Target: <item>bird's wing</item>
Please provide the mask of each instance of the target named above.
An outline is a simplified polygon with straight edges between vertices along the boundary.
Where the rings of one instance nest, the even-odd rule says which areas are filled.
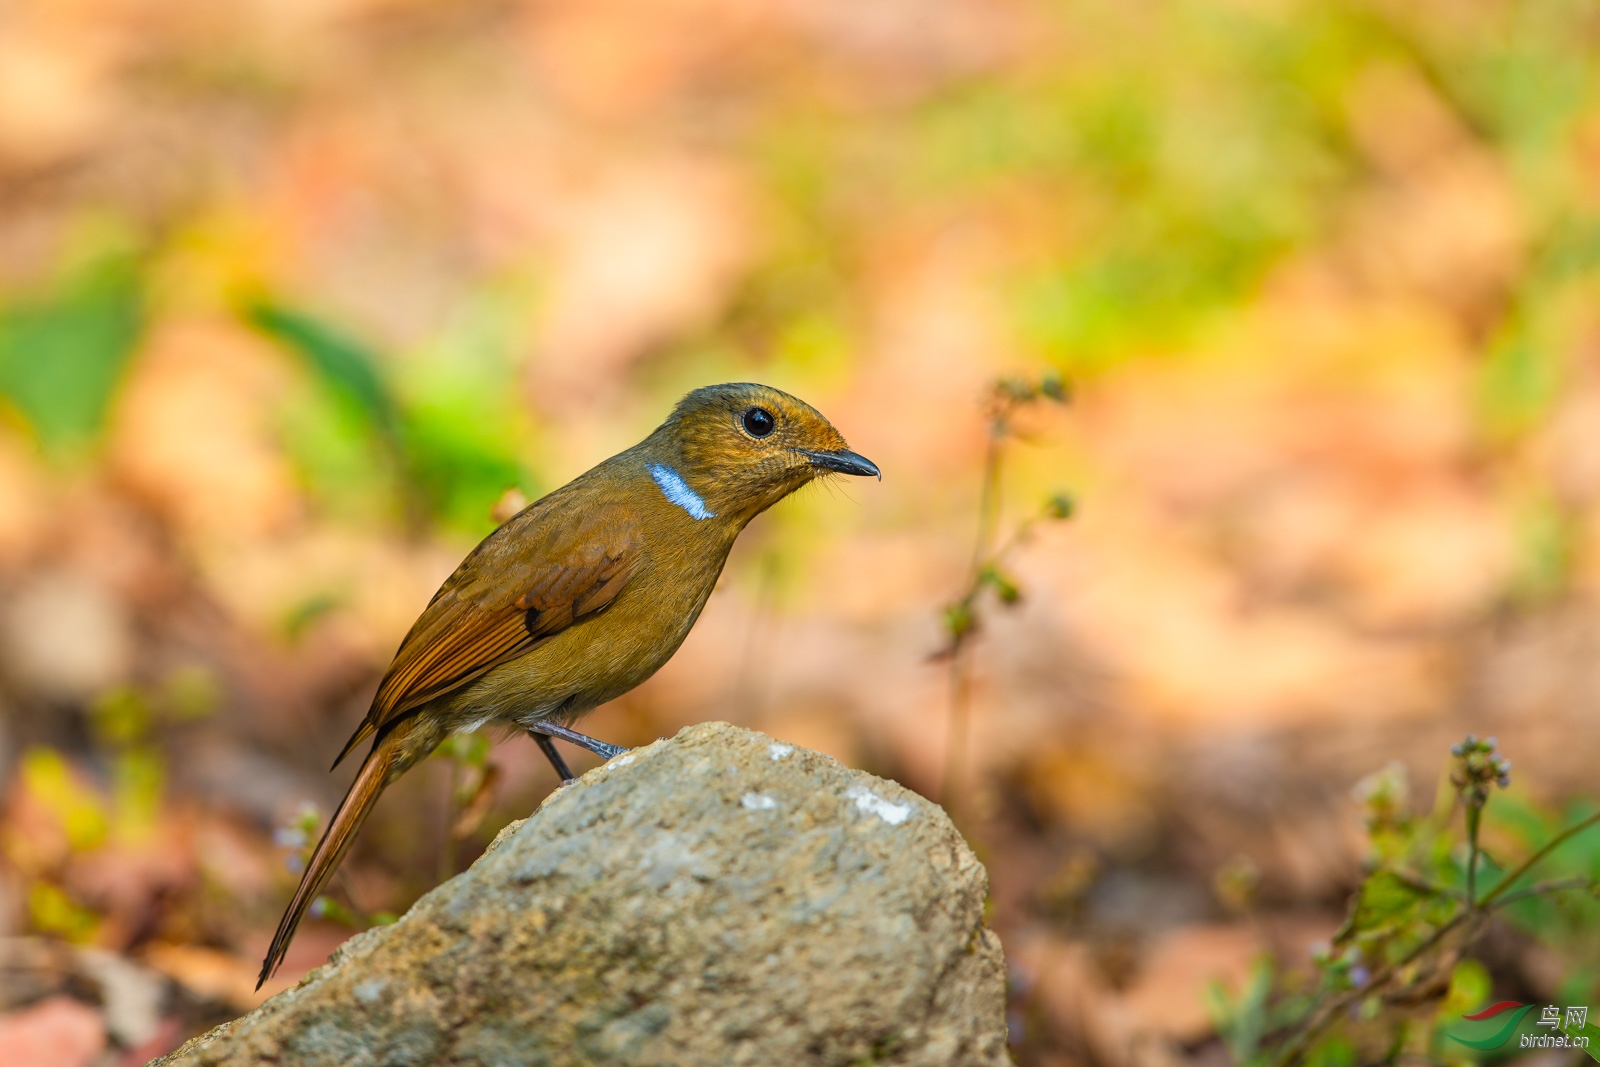
[[[335,761],[335,766],[360,742],[413,709],[479,677],[493,667],[528,652],[561,631],[612,603],[635,571],[642,542],[639,523],[615,508],[584,506],[569,496],[539,502],[488,537],[444,584],[403,641],[378,690],[366,718]]]

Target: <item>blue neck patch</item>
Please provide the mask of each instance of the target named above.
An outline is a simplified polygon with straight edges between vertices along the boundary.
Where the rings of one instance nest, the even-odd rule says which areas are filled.
[[[657,463],[650,467],[651,476],[668,500],[681,508],[696,520],[704,520],[716,516],[706,506],[705,502],[682,478],[672,467]]]

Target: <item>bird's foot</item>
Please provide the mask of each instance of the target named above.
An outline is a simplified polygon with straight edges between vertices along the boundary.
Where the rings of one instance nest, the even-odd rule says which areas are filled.
[[[627,752],[627,748],[608,744],[563,726],[540,719],[528,725],[527,729],[538,740],[540,736],[559,738],[595,753],[607,761]]]

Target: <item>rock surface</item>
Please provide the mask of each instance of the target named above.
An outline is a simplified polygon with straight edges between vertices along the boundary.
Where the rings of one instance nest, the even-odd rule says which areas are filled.
[[[426,895],[398,923],[354,937],[324,966],[253,1012],[187,1043],[160,1063],[172,1067],[222,1064],[375,1065],[688,1065],[1005,1064],[1004,963],[997,937],[982,924],[987,874],[940,809],[899,786],[751,731],[713,722],[613,759],[552,795],[531,818],[507,828],[473,868]]]

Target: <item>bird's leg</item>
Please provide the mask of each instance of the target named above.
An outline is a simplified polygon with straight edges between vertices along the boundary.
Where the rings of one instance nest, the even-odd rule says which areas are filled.
[[[530,729],[529,734],[536,742],[557,773],[563,785],[575,779],[573,775],[548,735],[534,731]]]
[[[559,738],[595,753],[607,761],[629,751],[623,747],[611,745],[561,725],[544,720],[538,720],[525,727],[537,739],[542,735]],[[541,742],[542,749],[546,742]]]

